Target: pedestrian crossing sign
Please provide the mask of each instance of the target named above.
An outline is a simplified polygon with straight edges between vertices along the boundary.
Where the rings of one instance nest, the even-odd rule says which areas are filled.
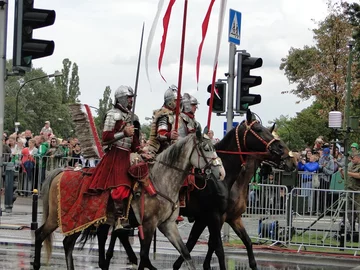
[[[232,9],[230,9],[229,16],[229,37],[228,41],[237,45],[240,45],[241,25],[241,12],[236,11]]]

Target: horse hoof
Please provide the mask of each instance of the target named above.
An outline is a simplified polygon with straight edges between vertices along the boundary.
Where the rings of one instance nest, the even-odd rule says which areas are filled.
[[[173,265],[173,270],[179,270],[181,268],[182,262],[182,261],[178,259],[179,260],[175,261],[175,263]]]
[[[36,263],[32,262],[29,264],[32,265],[34,270],[39,270],[40,269],[40,265]]]
[[[136,257],[134,258],[129,258],[129,263],[133,265],[138,265],[138,261]]]

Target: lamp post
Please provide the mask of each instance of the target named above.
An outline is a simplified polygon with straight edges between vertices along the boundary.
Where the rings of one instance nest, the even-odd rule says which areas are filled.
[[[56,77],[64,75],[62,73],[62,72],[57,71],[52,74],[46,75],[43,76],[30,79],[21,84],[21,85],[17,91],[16,96],[16,100],[15,117],[15,130],[17,131],[19,125],[18,120],[18,102],[19,94],[21,90],[27,83],[37,80],[40,80],[46,78]]]

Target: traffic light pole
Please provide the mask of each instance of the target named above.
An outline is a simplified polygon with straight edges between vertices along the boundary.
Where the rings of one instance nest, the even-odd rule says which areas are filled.
[[[227,128],[226,132],[229,132],[233,127],[234,110],[233,109],[234,92],[235,78],[235,61],[236,49],[236,45],[232,43],[229,43],[229,70],[227,74],[228,94],[227,110],[226,114],[227,120]],[[224,238],[224,242],[229,242],[230,230],[230,226],[226,223],[225,223],[223,228]]]

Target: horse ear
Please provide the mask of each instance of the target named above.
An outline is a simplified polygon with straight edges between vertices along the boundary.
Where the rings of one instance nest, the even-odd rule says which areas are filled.
[[[247,113],[246,118],[248,123],[251,123],[252,121],[252,114],[250,109],[247,109]]]
[[[275,121],[270,129],[270,133],[274,133],[273,132],[275,129],[276,122],[275,124]]]

